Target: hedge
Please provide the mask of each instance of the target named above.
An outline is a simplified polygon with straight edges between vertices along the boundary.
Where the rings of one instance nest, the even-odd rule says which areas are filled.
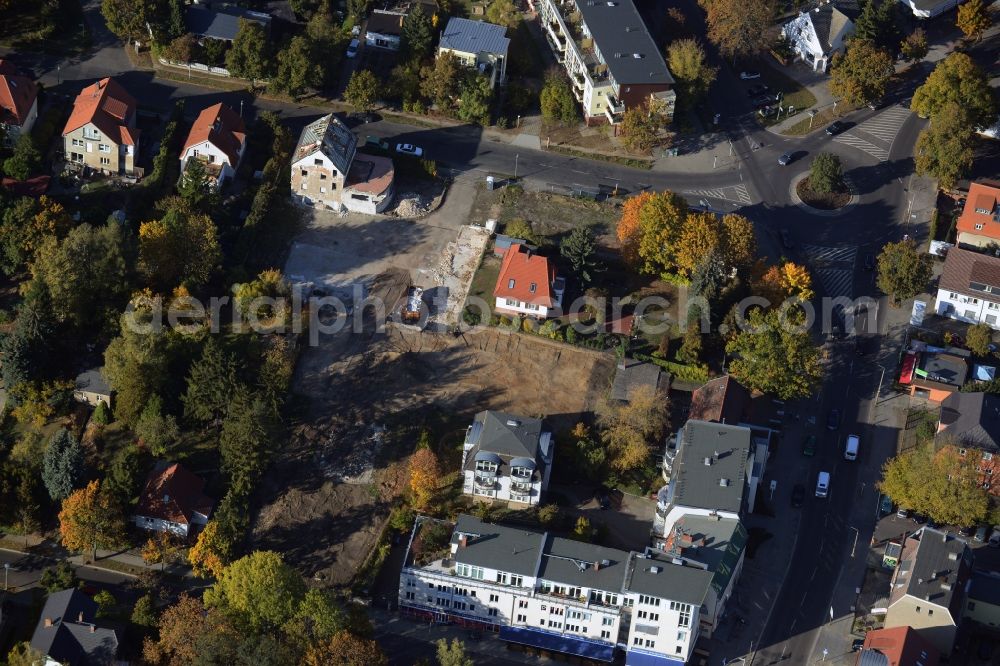
[[[673,377],[682,381],[697,382],[707,382],[709,378],[708,367],[701,365],[687,365],[669,361],[644,354],[634,353],[632,355],[634,359],[652,363],[664,369]]]

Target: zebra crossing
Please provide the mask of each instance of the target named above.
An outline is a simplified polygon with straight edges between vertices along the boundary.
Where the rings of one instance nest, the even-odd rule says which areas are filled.
[[[687,190],[684,194],[715,199],[719,199],[731,202],[737,202],[747,206],[752,205],[753,201],[745,183],[740,185],[728,186],[720,188],[709,189]]]
[[[898,132],[911,113],[907,108],[895,104],[878,115],[863,122],[853,128],[852,132],[841,134],[834,138],[834,142],[845,144],[863,151],[881,161],[887,161],[889,156],[889,149],[871,142],[857,133],[866,135],[878,141],[891,145]]]
[[[815,281],[826,296],[853,298],[853,291],[854,269],[857,257],[857,246],[827,246],[803,245],[803,253],[810,268]]]
[[[836,136],[832,141],[851,146],[860,150],[874,157],[880,161],[887,161],[889,156],[888,150],[880,147],[864,139],[848,133]]]

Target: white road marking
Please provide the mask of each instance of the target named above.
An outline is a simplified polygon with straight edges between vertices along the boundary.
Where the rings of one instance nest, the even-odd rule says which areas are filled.
[[[872,156],[881,161],[886,161],[889,156],[888,150],[881,148],[880,147],[852,134],[841,134],[833,139],[833,141],[854,147]]]

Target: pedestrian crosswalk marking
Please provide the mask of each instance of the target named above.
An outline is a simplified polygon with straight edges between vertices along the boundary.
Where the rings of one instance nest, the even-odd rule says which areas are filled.
[[[825,246],[803,245],[803,251],[810,262],[815,264],[844,263],[849,263],[852,269],[856,260],[857,252],[857,248],[852,246],[829,247]]]
[[[819,269],[813,271],[813,274],[825,294],[830,297],[844,297],[851,298],[853,294],[853,271],[844,269]]]
[[[886,161],[890,155],[886,149],[880,147],[852,134],[843,134],[835,137],[833,141],[851,146],[863,151],[881,161]]]
[[[688,190],[683,193],[686,194],[701,197],[705,197],[732,202],[738,202],[744,205],[752,205],[753,201],[746,185],[741,183],[740,185],[730,186],[720,188],[708,189]]]
[[[855,128],[856,129],[891,144],[902,125],[911,114],[910,110],[897,105],[890,108],[877,116],[863,122]]]

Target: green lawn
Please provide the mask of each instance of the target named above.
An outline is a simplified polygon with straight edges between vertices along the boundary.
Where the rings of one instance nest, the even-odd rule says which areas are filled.
[[[846,104],[838,104],[836,113],[831,106],[827,107],[817,113],[810,126],[810,118],[808,114],[804,114],[802,120],[795,124],[785,129],[782,134],[788,136],[803,136],[810,133],[824,128],[835,119],[856,109]]]
[[[488,317],[492,312],[492,306],[494,302],[493,293],[499,273],[500,265],[500,259],[494,256],[490,249],[485,256],[479,268],[473,278],[468,295],[470,297],[474,296],[481,299],[486,302],[490,309],[490,312],[484,314],[484,318]]]
[[[80,0],[47,0],[40,3],[14,3],[4,14],[3,19],[0,23],[0,45],[13,48],[63,54],[81,51],[90,45],[90,37],[83,20],[83,13]]]
[[[779,92],[783,93],[782,105],[787,108],[794,105],[797,114],[816,105],[816,98],[809,90],[790,77],[777,69],[769,62],[760,62],[758,70],[761,74],[761,80],[746,82],[748,84],[758,83],[762,82],[770,87],[773,92]],[[758,121],[767,126],[775,124],[788,116],[783,116],[779,119],[773,118],[765,119],[757,115]]]

